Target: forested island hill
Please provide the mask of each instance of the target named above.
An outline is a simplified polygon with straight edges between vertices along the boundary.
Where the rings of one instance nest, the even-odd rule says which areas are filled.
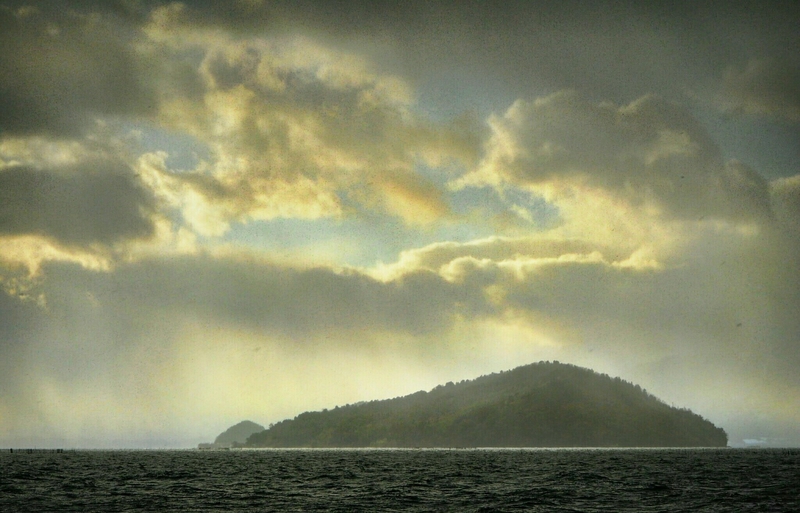
[[[727,432],[687,409],[671,406],[634,384],[577,366],[555,362],[541,362],[457,383],[452,382],[402,397],[341,406],[322,411],[308,412],[272,425],[268,429],[252,434],[242,447],[328,447],[332,448],[387,447],[407,448],[420,447],[726,447]]]

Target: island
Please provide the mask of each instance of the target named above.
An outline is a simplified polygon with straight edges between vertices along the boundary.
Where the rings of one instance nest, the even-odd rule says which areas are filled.
[[[264,430],[264,426],[248,420],[245,420],[232,426],[216,437],[214,443],[202,443],[198,445],[198,449],[227,449],[241,447],[250,435]]]
[[[458,383],[448,382],[429,391],[420,391],[403,397],[344,405],[321,411],[305,412],[292,419],[283,420],[249,436],[243,446],[257,448],[358,448],[381,447],[407,448],[508,447],[727,447],[727,432],[688,409],[670,406],[637,385],[584,368],[557,362],[536,363]]]

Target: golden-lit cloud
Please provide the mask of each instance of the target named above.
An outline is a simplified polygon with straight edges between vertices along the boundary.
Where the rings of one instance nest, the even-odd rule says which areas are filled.
[[[168,58],[180,58],[181,52],[198,51],[204,54],[191,72],[197,90],[182,91],[174,84],[166,84],[158,119],[166,126],[189,132],[209,147],[213,159],[200,170],[170,179],[185,197],[181,202],[188,222],[205,235],[221,235],[230,222],[287,218],[341,217],[354,206],[386,213],[413,224],[435,222],[450,211],[440,189],[417,172],[418,162],[437,167],[456,160],[467,166],[476,155],[474,135],[460,126],[437,125],[414,112],[412,88],[399,77],[373,72],[370,62],[357,55],[331,49],[299,36],[235,38],[201,27],[195,32],[180,20],[185,8],[172,5],[156,10],[146,30],[152,46],[143,52],[162,53],[166,44]],[[214,217],[203,222],[194,213],[198,203]],[[176,36],[186,29],[196,35],[191,39]]]

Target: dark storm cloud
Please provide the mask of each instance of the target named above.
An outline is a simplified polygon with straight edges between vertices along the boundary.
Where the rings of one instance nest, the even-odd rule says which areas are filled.
[[[26,134],[45,132],[59,134],[78,132],[94,115],[149,113],[154,106],[153,96],[139,72],[141,65],[127,45],[147,20],[167,16],[190,28],[218,28],[243,35],[269,36],[300,32],[328,43],[366,54],[379,52],[379,65],[434,88],[427,94],[442,95],[452,87],[439,88],[450,72],[464,77],[462,86],[488,98],[490,93],[469,82],[479,76],[485,84],[500,83],[509,99],[569,88],[581,90],[593,97],[623,102],[654,91],[671,98],[725,79],[728,92],[744,109],[773,109],[788,105],[796,110],[796,69],[800,61],[795,24],[797,6],[790,2],[718,4],[702,2],[693,4],[614,2],[434,2],[416,3],[376,2],[186,2],[72,2],[66,10],[62,3],[38,2],[33,10],[18,2],[6,2],[0,9],[0,133]],[[87,13],[98,13],[103,21],[99,24]],[[781,62],[781,68],[766,65],[771,62]]]
[[[23,7],[15,9],[0,4],[0,94],[0,135],[20,135],[43,134],[59,136],[73,136],[81,134],[96,116],[146,114],[153,106],[152,95],[147,92],[132,52],[125,39],[127,32],[123,27],[65,8],[55,12]]]
[[[736,112],[781,118],[800,123],[800,62],[789,62],[766,59],[764,60],[752,60],[742,69],[732,68],[727,71],[724,78],[723,100],[729,109]],[[796,49],[800,53],[800,43]]]
[[[705,79],[719,80],[729,66],[778,55],[798,64],[796,23],[798,8],[794,2],[697,2],[676,4],[672,2],[478,2],[335,2],[301,1],[288,3],[268,2],[191,2],[184,16],[187,22],[201,26],[217,25],[237,32],[275,32],[295,30],[368,52],[389,48],[394,58],[392,64],[402,68],[404,74],[424,81],[457,68],[503,84],[513,96],[528,96],[531,90],[547,92],[565,88],[577,88],[600,98],[625,101],[654,91],[672,97],[705,85]],[[371,49],[363,41],[378,43]]]
[[[164,259],[148,259],[118,266],[113,273],[98,273],[67,264],[48,264],[44,270],[47,280],[43,289],[51,312],[81,310],[97,313],[98,318],[113,319],[112,325],[129,326],[133,333],[167,317],[173,326],[185,320],[208,326],[240,326],[258,330],[265,334],[294,335],[297,340],[326,333],[392,332],[418,334],[446,330],[456,314],[472,316],[491,311],[474,286],[452,284],[433,273],[423,271],[412,273],[392,282],[381,282],[354,271],[339,273],[327,268],[296,269],[242,258],[187,256]]]
[[[86,245],[94,243],[110,243],[129,238],[145,238],[153,233],[153,224],[149,216],[155,208],[153,197],[137,184],[132,172],[118,164],[100,162],[96,163],[86,163],[75,169],[42,170],[23,166],[12,166],[0,171],[0,235],[36,235],[50,237],[65,245]]]

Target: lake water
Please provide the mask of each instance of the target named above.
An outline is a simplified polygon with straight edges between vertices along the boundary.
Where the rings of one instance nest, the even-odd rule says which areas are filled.
[[[736,449],[674,449],[570,450],[511,449],[507,450],[254,450],[212,451],[69,451],[62,453],[0,453],[0,512],[261,511],[409,511],[654,512],[695,511],[728,512],[761,511],[765,512],[800,511],[800,450]]]

